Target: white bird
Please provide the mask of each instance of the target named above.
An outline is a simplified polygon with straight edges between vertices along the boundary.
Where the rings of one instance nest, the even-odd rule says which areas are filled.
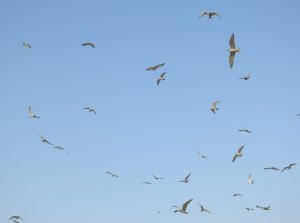
[[[249,73],[249,74],[243,77],[239,78],[240,79],[247,80],[251,79],[250,78],[251,73]]]
[[[219,104],[220,102],[221,101],[216,101],[212,103],[210,110],[215,114],[215,111],[220,109],[217,107],[218,102]]]
[[[89,46],[93,48],[95,48],[95,44],[91,42],[84,42],[86,43],[82,43],[81,46]]]
[[[9,220],[16,219],[24,220],[19,216],[13,216],[9,218]]]
[[[202,154],[197,150],[197,154],[201,157],[199,158],[209,159],[207,157]]]
[[[236,153],[233,158],[232,162],[236,162],[235,161],[237,158],[242,156],[243,155],[242,151],[244,147],[245,146],[241,146]]]
[[[86,107],[84,109],[89,111],[90,112],[94,112],[92,113],[96,114],[96,110],[92,108],[88,107]]]
[[[234,34],[233,32],[229,41],[230,49],[227,49],[228,52],[230,52],[229,59],[230,68],[232,68],[234,63],[235,54],[236,52],[240,52],[240,48],[236,48],[235,43],[235,39]]]
[[[187,207],[189,204],[193,199],[191,199],[187,201],[182,205],[182,208],[180,208],[176,206],[173,206],[179,208],[173,212],[175,213],[176,212],[180,212],[186,214],[188,214],[187,210],[186,212]]]
[[[295,165],[298,163],[292,163],[282,169],[281,172],[284,172],[285,170],[290,169]]]
[[[210,211],[202,206],[200,203],[197,203],[201,209],[200,211],[202,212],[206,212],[210,214],[211,214],[211,211]]]
[[[189,181],[188,177],[189,178],[191,174],[190,172],[185,178],[184,180],[180,180],[179,182],[181,182],[188,183]]]
[[[209,20],[210,19],[214,16],[218,16],[219,18],[223,18],[216,12],[211,12],[203,11],[198,18],[201,18],[203,16],[208,16]]]
[[[248,184],[254,184],[254,180],[252,178],[251,174],[249,174],[248,179]]]
[[[35,115],[32,111],[31,106],[29,106],[28,109],[28,111],[30,118],[41,118],[39,116]]]
[[[147,71],[154,71],[161,67],[162,67],[166,64],[164,63],[162,63],[160,64],[146,68]]]
[[[157,80],[157,86],[159,86],[160,82],[160,81],[165,80],[164,75],[167,73],[165,72],[161,74],[160,75],[160,76]]]
[[[32,48],[30,44],[25,42],[22,44],[25,48],[31,49]]]
[[[50,145],[54,145],[47,140],[40,134],[39,135],[41,139],[42,143],[46,143]]]

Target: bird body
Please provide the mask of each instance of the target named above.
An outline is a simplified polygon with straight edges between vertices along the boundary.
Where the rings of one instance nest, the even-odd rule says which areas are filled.
[[[92,108],[88,107],[86,107],[84,109],[89,111],[90,112],[94,112],[92,113],[96,114],[96,110]]]
[[[283,171],[290,169],[295,165],[298,163],[292,163],[282,169],[281,172],[285,172]]]
[[[161,67],[162,67],[166,64],[164,63],[162,63],[160,64],[146,68],[147,71],[154,71]]]
[[[201,209],[200,211],[202,212],[206,212],[210,214],[212,214],[210,213],[212,212],[207,209],[203,207],[204,206],[199,203],[197,203]]]
[[[28,109],[29,117],[32,118],[41,118],[39,116],[35,115],[32,111],[31,106],[29,106]]]
[[[188,214],[187,210],[186,212],[187,207],[189,204],[193,199],[191,199],[187,201],[182,205],[182,208],[177,207],[178,206],[174,206],[172,207],[176,207],[179,208],[173,212],[175,213],[176,212],[185,213],[183,214]]]
[[[221,102],[220,101],[216,101],[212,103],[210,110],[215,114],[215,111],[218,110],[217,104]]]
[[[216,16],[220,18],[221,20],[222,17],[216,12],[211,12],[203,11],[198,18],[200,18],[204,16],[208,16],[209,19],[212,19],[213,16]]]
[[[229,41],[230,48],[226,50],[230,53],[229,58],[229,62],[230,68],[232,68],[234,63],[235,53],[240,52],[240,48],[236,48],[235,43],[235,37],[233,32]]]
[[[237,158],[242,156],[243,155],[242,151],[244,147],[245,146],[241,146],[238,150],[234,156],[232,160],[232,162],[236,162],[235,161]]]
[[[261,207],[263,206],[256,205],[256,207],[262,210],[267,211],[265,210],[270,210],[270,206],[266,207]]]
[[[160,82],[160,81],[165,80],[164,75],[167,73],[165,72],[160,75],[160,76],[157,80],[157,86],[159,86]]]

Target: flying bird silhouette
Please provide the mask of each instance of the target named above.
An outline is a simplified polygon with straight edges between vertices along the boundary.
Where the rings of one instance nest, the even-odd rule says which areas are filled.
[[[216,111],[220,109],[217,107],[218,102],[219,104],[220,102],[220,101],[216,101],[212,103],[210,110],[215,114]]]
[[[95,48],[95,44],[91,42],[84,42],[86,43],[82,43],[81,46],[89,46],[93,48]]]
[[[30,118],[41,118],[39,116],[35,115],[32,111],[31,106],[29,106],[28,109],[28,111]]]
[[[247,129],[239,129],[241,130],[237,130],[241,132],[251,133],[253,132]]]
[[[256,207],[260,209],[265,211],[270,210],[270,206],[266,207],[261,207],[263,206],[256,205]]]
[[[273,167],[268,167],[262,169],[266,170],[272,170],[279,171],[281,169],[276,168],[272,166]]]
[[[207,157],[202,154],[197,150],[197,154],[198,154],[200,158],[207,159],[209,159]]]
[[[232,162],[236,162],[235,161],[237,158],[242,156],[243,155],[242,151],[244,147],[245,146],[241,146],[238,150],[234,156],[232,160]]]
[[[236,193],[231,196],[233,197],[242,196],[242,194],[238,193]]]
[[[32,48],[30,44],[25,42],[22,44],[25,48],[31,49]]]
[[[92,113],[96,114],[96,110],[92,108],[88,107],[86,107],[84,109],[89,111],[90,112],[94,112]]]
[[[165,80],[164,75],[167,73],[165,72],[161,74],[160,75],[160,76],[157,80],[157,86],[159,86],[160,82],[160,81]]]
[[[300,112],[299,114],[294,115],[296,116],[300,116]]]
[[[166,64],[164,63],[162,63],[160,64],[146,68],[147,71],[154,71],[161,67],[162,67]]]
[[[230,68],[232,68],[234,63],[235,54],[236,52],[240,52],[240,48],[236,48],[235,43],[235,39],[234,34],[233,32],[229,41],[230,49],[228,49],[226,50],[230,53],[229,58],[229,62]]]
[[[141,183],[143,184],[152,184],[152,183],[148,181],[144,181],[144,182]]]
[[[249,211],[253,211],[254,209],[246,207],[245,208],[249,213]]]
[[[191,174],[190,172],[185,178],[184,180],[180,180],[179,182],[181,182],[188,183],[189,181],[188,177],[189,178]]]
[[[248,184],[254,184],[254,180],[252,178],[251,174],[249,174],[248,179]]]
[[[62,151],[60,150],[67,152],[65,153],[69,153],[69,151],[64,148],[60,146],[55,146],[51,148],[59,149],[57,150]]]
[[[298,163],[292,163],[282,169],[281,172],[285,172],[283,171],[290,169],[295,165]]]
[[[243,77],[239,78],[240,79],[247,80],[251,79],[250,78],[251,73],[249,73],[249,74]]]
[[[183,214],[188,214],[188,212],[186,210],[189,204],[193,199],[191,199],[187,201],[182,205],[182,208],[176,207],[178,206],[173,206],[177,208],[179,208],[173,212],[175,213],[176,212],[185,213]]]
[[[206,212],[210,214],[211,214],[211,211],[210,211],[202,206],[200,203],[197,203],[201,209],[200,211],[202,212]]]
[[[216,16],[220,18],[223,18],[216,12],[211,12],[203,11],[199,16],[198,18],[200,18],[204,16],[208,16],[209,20],[210,19],[214,16]]]
[[[46,143],[50,145],[54,145],[47,140],[40,134],[39,135],[41,139],[42,143]]]
[[[152,175],[155,180],[161,180],[165,178],[154,176],[156,175]]]
[[[15,215],[17,216],[13,216],[9,218],[9,220],[16,219],[24,220],[21,218],[22,217]]]
[[[119,177],[119,176],[111,172],[107,171],[105,172],[113,177]]]

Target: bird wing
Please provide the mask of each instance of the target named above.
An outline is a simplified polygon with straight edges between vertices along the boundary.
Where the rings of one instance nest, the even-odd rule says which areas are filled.
[[[159,85],[161,80],[160,78],[158,79],[157,80],[157,85]]]
[[[241,146],[238,150],[239,155],[242,151],[244,147],[245,146]]]
[[[187,181],[191,174],[190,172],[185,178],[185,181]]]
[[[288,166],[291,167],[297,164],[298,163],[292,163]]]
[[[186,209],[189,204],[193,199],[191,199],[187,201],[183,204],[182,209],[184,211],[186,211]]]
[[[93,111],[95,115],[96,113],[97,112],[93,109],[91,109],[92,113]]]
[[[223,18],[216,12],[212,12],[211,15],[214,16],[218,16],[219,18]]]
[[[229,41],[229,44],[231,49],[235,49],[235,44],[234,40],[235,40],[234,34],[233,32]]]
[[[235,154],[233,158],[232,162],[236,162],[234,161],[236,160],[238,156]]]
[[[33,117],[32,116],[34,115],[32,111],[31,106],[29,106],[28,109],[29,116]]]
[[[45,140],[43,136],[40,134],[39,135],[41,139],[41,140]]]
[[[164,75],[167,73],[165,72],[161,74],[160,77],[160,78],[164,78]]]
[[[204,11],[203,11],[198,18],[201,18],[203,16],[208,15],[208,12]]]
[[[289,167],[285,167],[280,171],[283,172],[288,169],[289,169]]]
[[[165,65],[165,63],[162,63],[155,66],[156,69],[161,67]]]
[[[234,63],[235,52],[230,52],[229,59],[230,68],[232,68]]]
[[[155,70],[155,67],[151,66],[151,67],[146,68],[147,71]]]

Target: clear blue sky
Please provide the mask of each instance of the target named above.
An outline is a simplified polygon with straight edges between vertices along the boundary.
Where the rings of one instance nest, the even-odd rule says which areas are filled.
[[[300,71],[299,55],[300,49],[299,11],[300,4],[297,0],[281,1],[196,0],[184,1],[140,1],[136,0],[118,1],[75,0],[31,1],[1,0],[0,5],[0,99],[2,106],[1,112],[0,171],[1,184],[0,197],[0,222],[7,222],[12,215],[21,215],[24,223],[83,222],[166,222],[181,223],[212,222],[251,223],[255,222],[296,223],[300,221],[299,209],[300,201],[300,173],[298,165],[283,173],[262,170],[264,167],[273,166],[281,168],[291,163],[300,161],[300,117],[295,117],[300,111],[299,95]],[[236,46],[241,48],[241,52],[236,54],[234,66],[231,70],[228,63],[228,42],[232,31],[235,35]],[[173,205],[180,206],[190,198],[194,199],[188,208],[188,216],[168,210]],[[39,132],[52,143],[67,148],[69,154],[54,149],[40,141]],[[222,18],[197,18],[202,10],[218,11]],[[241,145],[245,145],[243,157],[232,163],[232,157]],[[220,100],[219,109],[215,115],[210,110],[211,102]],[[30,119],[27,112],[29,104],[40,119]],[[200,213],[197,202],[211,210],[213,214]],[[165,62],[165,66],[154,72],[144,69]],[[271,211],[264,212],[257,210],[254,205],[271,206]],[[161,72],[167,72],[160,86],[156,86],[156,80]],[[179,182],[191,171],[190,182],[185,184]],[[247,177],[251,172],[255,185],[247,185]],[[237,79],[250,72],[253,76],[247,81]],[[83,107],[95,107],[97,114],[88,113]],[[79,46],[85,42],[93,42],[97,48]],[[198,158],[197,150],[209,157],[207,161]],[[252,130],[252,135],[236,131],[245,128]],[[120,178],[112,178],[105,171],[115,172]],[[154,181],[152,174],[166,178],[161,181]],[[22,46],[23,42],[31,43],[32,50]],[[243,197],[232,198],[233,193],[243,193]],[[256,209],[248,214],[243,207]],[[142,181],[151,181],[153,185],[143,185]]]

